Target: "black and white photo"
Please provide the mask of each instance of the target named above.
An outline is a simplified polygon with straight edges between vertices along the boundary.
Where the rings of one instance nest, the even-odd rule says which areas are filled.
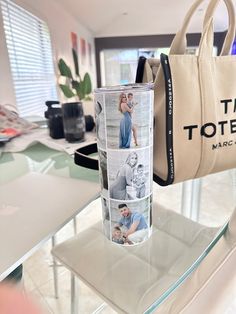
[[[149,163],[150,159],[150,148],[136,150],[120,151],[109,150],[108,155],[108,171],[110,198],[114,199],[123,200],[131,200],[140,199],[150,194],[150,167]]]
[[[98,151],[99,157],[99,165],[100,175],[101,191],[102,195],[106,196],[107,198],[108,194],[108,181],[107,164],[107,152],[103,150],[99,149]]]

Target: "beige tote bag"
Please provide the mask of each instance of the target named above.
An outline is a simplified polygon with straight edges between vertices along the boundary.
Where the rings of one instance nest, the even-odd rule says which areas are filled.
[[[203,29],[199,47],[198,56],[185,54],[187,28],[193,14],[204,0],[197,0],[188,11],[181,29],[176,35],[172,43],[169,56],[162,54],[160,60],[152,59],[146,60],[143,76],[143,83],[154,79],[155,99],[155,121],[154,144],[154,180],[163,186],[236,167],[236,56],[228,55],[231,50],[231,46],[235,36],[235,17],[234,6],[231,0],[225,0],[229,17],[229,27],[220,56],[213,57],[213,15],[220,0],[211,0],[207,8],[203,24]]]

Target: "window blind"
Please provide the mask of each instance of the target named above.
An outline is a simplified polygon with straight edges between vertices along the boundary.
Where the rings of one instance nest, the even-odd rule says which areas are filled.
[[[46,23],[29,12],[9,0],[1,0],[1,5],[4,28],[11,68],[14,85],[17,104],[18,109],[21,116],[36,115],[43,116],[44,111],[46,110],[45,103],[46,100],[57,100],[56,81],[53,64],[51,43],[49,31]]]

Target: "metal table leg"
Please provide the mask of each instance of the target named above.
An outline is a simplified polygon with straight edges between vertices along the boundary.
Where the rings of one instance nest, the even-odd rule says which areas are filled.
[[[195,221],[198,221],[199,217],[201,190],[202,183],[201,178],[199,179],[191,180],[183,182],[182,187],[182,193],[181,208],[181,212],[184,216],[189,218]]]
[[[54,286],[55,298],[58,298],[58,267],[57,262],[53,256],[52,268],[53,266],[53,272],[54,282]],[[51,239],[52,243],[52,249],[56,244],[56,240],[54,235]]]
[[[71,314],[78,314],[78,280],[71,272]]]

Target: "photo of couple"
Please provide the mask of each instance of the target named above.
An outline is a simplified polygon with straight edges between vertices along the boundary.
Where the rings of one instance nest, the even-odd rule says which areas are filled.
[[[149,237],[150,229],[150,210],[151,206],[149,197],[141,201],[129,203],[120,203],[111,201],[111,222],[112,226],[111,235],[112,241],[118,244],[129,245],[140,243],[144,241]]]
[[[151,95],[146,92],[136,92],[126,91],[128,92],[107,93],[105,96],[106,125],[107,135],[107,148],[114,149],[119,149],[123,150],[133,148],[131,149],[146,147],[152,144],[151,131],[152,133],[152,109],[150,104],[152,103]]]
[[[141,149],[130,152],[123,151],[118,153],[117,155],[117,151],[109,151],[108,156],[109,190],[110,188],[110,198],[114,199],[123,200],[132,200],[139,199],[143,198],[151,193],[150,188],[150,174],[149,161],[151,157],[150,154],[150,149]]]

